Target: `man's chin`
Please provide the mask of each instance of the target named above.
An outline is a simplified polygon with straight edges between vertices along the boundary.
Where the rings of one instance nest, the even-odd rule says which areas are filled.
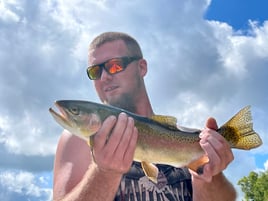
[[[106,98],[103,102],[103,103],[117,107],[135,113],[136,110],[135,105],[133,102],[133,99],[131,95],[127,94],[122,94],[119,96],[114,96],[106,97]]]
[[[105,104],[114,106],[119,105],[120,101],[119,102],[118,98],[114,97],[108,97],[105,99],[101,101]]]

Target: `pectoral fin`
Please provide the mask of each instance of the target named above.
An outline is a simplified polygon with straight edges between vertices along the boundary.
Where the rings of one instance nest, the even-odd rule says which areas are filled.
[[[196,160],[191,162],[192,163],[188,164],[188,168],[194,171],[198,174],[200,175],[203,174],[203,169],[204,165],[208,163],[209,162],[209,158],[205,155]]]
[[[157,167],[154,164],[143,161],[141,162],[142,168],[145,174],[152,182],[157,183],[158,172],[159,172]]]

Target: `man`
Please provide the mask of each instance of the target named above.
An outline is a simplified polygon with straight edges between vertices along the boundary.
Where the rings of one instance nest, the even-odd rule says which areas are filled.
[[[157,165],[160,171],[157,184],[153,183],[146,178],[138,162],[132,162],[138,134],[133,119],[122,112],[118,117],[112,116],[108,117],[94,137],[94,146],[90,148],[87,143],[65,130],[62,134],[57,149],[54,167],[54,181],[53,196],[54,200],[97,201],[130,200],[154,200],[158,201],[167,200],[229,201],[235,200],[236,193],[233,187],[224,176],[222,172],[233,159],[233,155],[225,139],[216,132],[217,126],[216,121],[210,118],[200,136],[200,144],[209,159],[209,163],[204,166],[202,176],[185,168],[177,168],[165,165]],[[93,82],[97,92],[102,102],[128,110],[137,114],[149,117],[154,114],[149,100],[144,82],[144,77],[147,72],[147,65],[137,42],[127,34],[115,32],[108,32],[100,35],[92,41],[89,50],[89,67],[87,71],[89,77]]]

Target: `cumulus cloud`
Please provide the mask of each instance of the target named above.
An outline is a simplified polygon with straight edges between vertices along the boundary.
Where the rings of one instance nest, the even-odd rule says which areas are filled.
[[[203,16],[211,2],[207,0],[179,1],[173,1],[168,6],[166,1],[161,0],[156,3],[152,0],[146,1],[139,0],[131,1],[83,1],[79,0],[68,2],[52,0],[31,2],[24,0],[1,0],[0,5],[0,101],[0,157],[7,160],[1,160],[0,166],[6,169],[14,169],[32,172],[51,172],[57,142],[61,129],[52,119],[47,109],[58,99],[82,99],[94,101],[99,101],[91,83],[86,76],[85,70],[87,63],[87,50],[90,40],[98,34],[104,31],[122,31],[133,35],[140,43],[148,63],[149,71],[145,79],[155,112],[177,116],[179,124],[185,126],[203,128],[207,116],[216,116],[220,126],[245,105],[251,105],[255,129],[263,137],[264,144],[268,144],[268,129],[267,125],[268,97],[267,91],[268,63],[268,21],[261,23],[250,21],[250,29],[246,31],[236,31],[227,23],[205,20]],[[238,177],[230,179],[235,183],[239,177],[247,175],[249,171],[256,168],[254,153],[268,153],[267,145],[249,152],[241,151],[235,151],[236,160],[225,173],[232,176],[232,172],[236,172]],[[8,176],[14,181],[16,176],[26,177],[28,181],[36,181],[36,176],[26,173],[3,171],[0,178],[2,190]],[[40,183],[36,182],[31,190],[22,188],[18,190],[13,187],[4,190],[14,192],[14,196],[20,196],[22,191],[27,192],[29,196],[39,197],[32,192],[39,191],[39,196],[48,195],[47,191],[41,189],[34,190]],[[241,171],[238,167],[245,167]]]
[[[52,198],[52,192],[50,188],[49,186],[48,188],[48,181],[49,179],[43,176],[36,177],[36,176],[28,172],[18,172],[4,171],[0,171],[0,198],[1,200],[10,201],[18,200],[25,201],[29,200],[36,201],[50,201]]]
[[[16,1],[9,1],[7,5],[5,1],[0,1],[0,21],[4,21],[2,22],[7,23],[17,22],[21,19],[20,18],[15,12],[20,10],[20,8]]]
[[[267,160],[264,165],[266,172],[268,169],[268,160]]]

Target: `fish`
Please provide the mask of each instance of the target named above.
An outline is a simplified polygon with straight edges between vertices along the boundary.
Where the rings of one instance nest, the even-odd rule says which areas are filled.
[[[187,167],[201,175],[203,166],[210,161],[199,143],[201,130],[199,129],[178,126],[176,117],[163,115],[154,115],[149,118],[132,113],[126,110],[109,105],[94,102],[78,100],[59,100],[54,103],[60,112],[58,113],[51,107],[49,111],[55,120],[65,129],[84,140],[86,140],[91,148],[94,146],[94,136],[98,131],[106,118],[112,115],[117,116],[122,112],[133,118],[138,132],[138,137],[134,155],[134,160],[140,162],[145,175],[156,184],[159,171],[155,164],[164,164],[176,167]],[[216,131],[223,136],[232,148],[247,150],[259,147],[262,143],[260,136],[254,131],[250,106],[247,106],[242,109]]]

